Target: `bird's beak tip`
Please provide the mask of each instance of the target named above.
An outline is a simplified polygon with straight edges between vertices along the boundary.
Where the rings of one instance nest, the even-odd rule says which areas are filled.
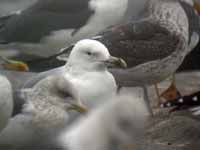
[[[74,104],[67,108],[68,111],[71,110],[72,110],[76,111],[80,113],[87,113],[88,111],[88,110],[85,106],[77,104]]]
[[[123,68],[127,68],[127,63],[125,62],[126,61],[121,58],[119,58],[119,62],[121,67]]]
[[[112,66],[123,68],[127,68],[127,63],[121,58],[110,56],[108,60],[105,61],[105,63],[109,66],[114,67]]]

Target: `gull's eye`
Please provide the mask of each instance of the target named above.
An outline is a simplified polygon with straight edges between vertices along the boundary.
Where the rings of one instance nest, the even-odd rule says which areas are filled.
[[[89,51],[85,53],[90,56],[91,54],[92,56],[92,52]]]

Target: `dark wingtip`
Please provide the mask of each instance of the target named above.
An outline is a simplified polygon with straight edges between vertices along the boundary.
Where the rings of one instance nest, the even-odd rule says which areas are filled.
[[[25,101],[21,96],[21,95],[20,91],[16,91],[12,94],[14,95],[13,99],[14,97],[14,106],[12,116],[13,117],[21,113],[22,113],[23,107],[24,103],[25,105]]]

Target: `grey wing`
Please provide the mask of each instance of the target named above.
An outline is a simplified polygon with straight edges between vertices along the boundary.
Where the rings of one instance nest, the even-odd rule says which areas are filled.
[[[16,12],[21,12],[19,11],[30,6],[37,1],[35,0],[1,0],[0,3],[0,16],[6,15],[7,14],[11,12],[18,11]]]
[[[181,45],[180,42],[183,42],[182,37],[177,35],[162,26],[157,22],[153,21],[149,19],[146,19],[141,21],[135,22],[130,22],[126,24],[119,26],[111,28],[100,34],[99,39],[97,36],[97,39],[104,43],[108,48],[111,54],[112,55],[123,58],[127,63],[129,68],[130,67],[134,67],[140,64],[141,64],[159,59],[165,58],[178,49],[181,49]]]
[[[79,94],[77,89],[73,83],[67,78],[64,76],[60,74],[56,74],[58,75],[54,75],[50,77],[53,84],[53,88],[52,93],[55,92],[55,94],[62,98],[63,99],[64,99],[69,103],[71,102],[75,104],[76,103],[78,102],[79,104]]]
[[[40,73],[35,76],[26,82],[24,84],[22,88],[26,89],[27,88],[31,88],[37,83],[41,80],[49,76],[54,75],[59,75],[63,74],[65,70],[65,66],[61,66],[63,67],[60,67],[47,71]]]
[[[88,7],[89,0],[58,0],[39,0],[30,7],[26,9],[19,14],[14,14],[4,18],[0,18],[0,43],[4,44],[12,42],[29,42],[34,43],[38,42],[45,36],[49,35],[52,31],[66,29],[73,29],[77,30],[86,24],[91,15],[95,12]]]

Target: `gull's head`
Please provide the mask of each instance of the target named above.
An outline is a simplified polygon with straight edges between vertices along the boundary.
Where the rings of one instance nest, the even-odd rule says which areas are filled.
[[[126,64],[124,60],[123,59],[111,56],[107,48],[100,42],[95,40],[85,39],[76,43],[69,56],[69,58],[67,64],[71,65],[72,66],[78,66],[87,69],[92,69],[105,68],[108,66],[117,66],[125,68],[126,66]]]

